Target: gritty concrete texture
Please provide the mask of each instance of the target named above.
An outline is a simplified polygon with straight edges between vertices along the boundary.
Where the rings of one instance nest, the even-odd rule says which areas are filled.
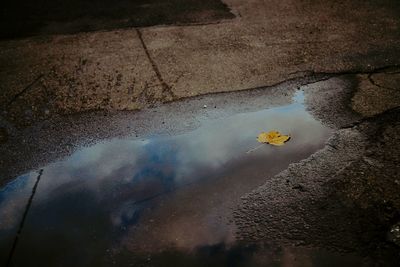
[[[55,114],[68,114],[82,111],[103,109],[108,110],[133,110],[142,108],[150,98],[157,98],[161,91],[159,82],[145,53],[135,31],[122,30],[111,32],[100,32],[67,36],[54,36],[6,42],[2,47],[0,54],[1,69],[1,93],[0,101],[5,113],[2,113],[6,119],[18,125],[26,125],[39,120],[51,117]]]
[[[229,6],[240,15],[239,19],[216,25],[158,28],[143,28],[143,37],[150,53],[158,64],[160,72],[167,84],[171,85],[177,97],[217,91],[228,91],[274,84],[293,77],[301,76],[308,72],[339,72],[355,70],[366,70],[398,63],[399,41],[399,8],[392,2],[386,2],[377,8],[368,1],[325,2],[315,1],[227,1]]]
[[[380,73],[371,74],[369,78],[371,83],[372,83],[376,86],[381,88],[396,91],[398,91],[400,87],[400,69],[396,68],[392,68],[387,71]]]
[[[329,125],[334,128],[340,128],[346,125],[348,125],[360,119],[363,117],[351,108],[350,101],[351,97],[357,89],[357,85],[354,75],[341,75],[329,79],[310,84],[305,86],[305,93],[306,97],[305,101],[307,108],[311,114],[317,118],[325,124]]]
[[[302,84],[314,81],[313,77],[296,81],[290,81],[271,88],[260,88],[254,90],[215,94],[195,97],[182,101],[159,105],[150,109],[145,109],[134,113],[126,111],[118,111],[110,112],[101,111],[59,116],[54,116],[49,119],[21,129],[14,127],[10,124],[4,124],[3,131],[9,135],[8,141],[0,147],[0,171],[2,175],[0,184],[15,176],[47,164],[68,155],[80,147],[111,138],[138,138],[152,134],[178,134],[198,127],[205,118],[219,118],[242,112],[249,112],[281,105],[289,104],[294,93]],[[21,159],[15,162],[15,158]]]
[[[372,116],[380,113],[388,109],[396,107],[400,101],[400,74],[388,73],[377,73],[379,74],[361,75],[357,77],[360,89],[354,95],[352,99],[352,105],[353,109],[364,116]]]
[[[195,95],[238,90],[277,84],[286,80],[318,73],[368,72],[382,67],[400,64],[399,4],[394,0],[376,1],[330,1],[322,3],[318,1],[270,1],[254,0],[250,1],[228,0],[227,4],[236,18],[209,25],[206,18],[203,25],[157,27],[77,34],[69,36],[46,36],[16,40],[4,40],[0,42],[0,82],[2,95],[0,101],[4,111],[3,116],[6,120],[23,125],[51,117],[55,114],[61,114],[95,110],[133,110],[153,105],[157,102],[173,101]],[[17,99],[19,104],[8,105]]]
[[[197,127],[204,117],[220,117],[236,112],[247,111],[288,103],[296,88],[303,88],[306,97],[305,103],[310,113],[337,131],[325,147],[307,159],[293,164],[286,170],[274,177],[266,177],[265,185],[245,195],[235,214],[239,237],[246,243],[259,242],[267,245],[269,240],[288,245],[318,247],[340,251],[352,251],[384,261],[383,266],[396,266],[400,260],[397,246],[400,203],[399,194],[400,152],[399,145],[399,125],[400,6],[396,0],[341,1],[293,0],[250,1],[226,0],[236,18],[211,24],[206,20],[196,25],[176,25],[62,35],[48,35],[23,39],[0,41],[0,102],[2,109],[0,117],[0,148],[1,184],[17,175],[42,166],[71,153],[81,146],[115,137],[139,137],[156,133],[168,134],[184,132]]]
[[[386,235],[397,216],[400,205],[398,177],[400,162],[398,149],[399,109],[392,111],[365,121],[351,128],[339,130],[330,140],[325,148],[306,160],[294,164],[277,176],[267,180],[265,185],[243,197],[241,206],[236,215],[236,219],[239,229],[239,234],[243,240],[257,241],[280,240],[277,242],[315,246],[344,251],[357,251],[363,254],[372,253],[376,258],[395,249],[387,242]]]
[[[399,260],[397,249],[392,245],[398,242],[396,228],[400,208],[399,187],[400,160],[398,131],[400,130],[400,101],[394,97],[390,98],[380,94],[364,94],[365,97],[359,105],[354,105],[354,99],[373,86],[378,90],[385,90],[377,86],[367,77],[376,76],[382,78],[381,83],[396,86],[397,76],[381,72],[367,75],[345,75],[334,84],[343,83],[339,89],[334,86],[322,86],[323,82],[318,82],[307,86],[310,90],[305,89],[307,102],[311,112],[318,118],[336,127],[341,127],[328,142],[325,148],[303,161],[290,165],[288,169],[274,177],[268,178],[263,186],[244,196],[235,216],[238,227],[238,234],[244,242],[268,242],[273,239],[277,243],[319,247],[341,251],[355,251],[363,255],[369,255],[386,266],[396,266]],[[362,105],[375,107],[374,113],[361,114],[351,110],[352,106],[358,107]],[[392,261],[388,262],[388,255],[392,255]]]
[[[157,0],[121,0],[117,1],[101,0],[71,0],[67,1],[59,0],[39,0],[34,2],[27,0],[6,1],[2,8],[2,23],[0,26],[0,38],[4,38],[23,37],[35,35],[56,34],[75,33],[99,30],[111,30],[120,28],[166,24],[208,22],[210,23],[233,17],[228,8],[219,0],[171,0],[167,1]]]

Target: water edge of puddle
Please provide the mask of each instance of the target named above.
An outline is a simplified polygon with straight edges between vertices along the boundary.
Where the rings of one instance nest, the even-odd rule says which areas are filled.
[[[306,110],[303,103],[303,91],[297,91],[291,104],[245,113],[239,113],[218,119],[206,119],[198,129],[176,135],[154,135],[141,139],[117,138],[80,149],[65,159],[49,164],[45,167],[12,259],[15,265],[38,263],[42,266],[65,265],[83,266],[94,265],[128,264],[174,266],[200,265],[259,266],[284,266],[286,262],[296,259],[305,263],[316,262],[321,258],[336,259],[340,262],[359,262],[358,258],[302,248],[260,248],[256,246],[239,244],[235,239],[235,227],[232,222],[232,210],[241,196],[262,184],[268,178],[287,168],[289,164],[305,158],[322,148],[332,131],[313,118]],[[1,262],[6,260],[37,176],[35,172],[20,176],[0,190],[0,217],[0,231]],[[264,146],[251,153],[245,153],[257,146],[256,137],[260,132],[274,129],[291,135],[292,139],[283,147]]]

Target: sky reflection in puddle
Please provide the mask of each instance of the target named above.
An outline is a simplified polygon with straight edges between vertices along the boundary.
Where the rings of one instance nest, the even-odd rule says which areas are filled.
[[[332,130],[324,126],[305,111],[302,91],[296,91],[293,104],[254,112],[238,114],[226,118],[207,121],[194,131],[174,136],[150,136],[141,140],[115,139],[82,149],[63,160],[44,167],[42,176],[12,260],[17,265],[37,263],[41,266],[73,266],[108,265],[114,261],[124,261],[127,255],[144,255],[174,251],[192,253],[205,248],[222,246],[226,248],[235,246],[234,227],[231,213],[240,196],[262,184],[266,178],[283,170],[289,164],[307,157],[323,146]],[[33,172],[17,178],[0,190],[0,261],[6,261],[37,175]],[[274,129],[293,137],[284,147],[265,146],[251,153],[245,152],[257,146],[256,137],[260,132]]]

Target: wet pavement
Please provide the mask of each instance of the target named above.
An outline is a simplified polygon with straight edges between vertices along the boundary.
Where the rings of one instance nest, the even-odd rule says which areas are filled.
[[[225,4],[218,0],[204,0],[200,1],[192,0],[175,0],[171,1],[150,0],[120,0],[116,1],[104,0],[72,0],[68,1],[56,0],[42,0],[33,2],[25,0],[18,0],[14,1],[7,1],[3,6],[1,16],[0,39],[7,38],[18,38],[37,35],[60,34],[67,34],[100,30],[109,30],[121,28],[185,23],[209,23],[218,21],[222,19],[232,19],[234,16]]]
[[[317,260],[319,254],[328,252],[294,248],[261,248],[238,243],[236,239],[232,213],[241,196],[264,183],[266,178],[274,175],[285,169],[291,163],[306,158],[322,147],[332,132],[306,112],[304,105],[304,93],[298,90],[294,95],[292,104],[244,113],[234,114],[221,119],[207,119],[195,130],[175,135],[157,134],[138,139],[116,138],[79,149],[65,159],[49,164],[41,169],[41,175],[36,171],[21,175],[3,187],[0,194],[1,262],[11,262],[15,266],[35,265],[46,266],[69,266],[108,265],[114,262],[119,266],[129,265],[184,266],[194,263],[199,267],[206,263],[231,266],[264,266],[267,262],[273,266],[284,266],[283,262],[291,258],[305,257],[304,261]],[[260,145],[255,140],[259,132],[272,129],[277,129],[293,137],[284,147],[263,146],[252,152],[247,152]],[[333,258],[346,261],[350,258],[331,253]]]
[[[17,266],[356,266],[398,266],[400,231],[400,152],[399,5],[397,0],[305,1],[278,0],[170,1],[95,1],[35,1],[16,0],[7,2],[1,12],[0,47],[0,265]],[[294,137],[282,148],[263,146],[251,153],[246,152],[258,146],[255,135],[272,127]]]

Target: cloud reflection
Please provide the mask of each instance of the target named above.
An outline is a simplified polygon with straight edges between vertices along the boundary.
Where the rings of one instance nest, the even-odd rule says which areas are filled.
[[[54,245],[54,234],[79,228],[81,230],[63,237],[71,252],[77,252],[75,246],[93,239],[92,231],[103,241],[95,245],[106,249],[118,240],[129,249],[160,249],[170,246],[185,249],[192,249],[200,246],[234,242],[233,230],[227,221],[232,203],[246,192],[261,184],[265,178],[282,170],[290,163],[306,157],[323,145],[331,131],[309,116],[301,102],[302,96],[297,94],[297,102],[286,106],[236,115],[222,119],[211,120],[192,132],[174,136],[156,136],[141,140],[116,139],[83,148],[64,160],[46,166],[24,231],[29,233],[22,241],[21,250],[34,246],[40,232],[43,248]],[[20,183],[14,187],[6,187],[0,194],[0,230],[15,228],[33,182],[29,175],[17,179]],[[292,140],[280,148],[266,146],[250,154],[244,153],[258,145],[256,138],[259,132],[273,129],[292,134]],[[47,227],[54,230],[45,232],[37,230]],[[64,258],[61,250],[53,252]],[[39,255],[45,252],[35,251]]]

